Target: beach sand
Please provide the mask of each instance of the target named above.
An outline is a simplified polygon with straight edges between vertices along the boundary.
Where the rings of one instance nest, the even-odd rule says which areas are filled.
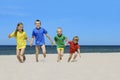
[[[19,63],[17,60],[15,55],[0,55],[0,80],[120,80],[120,53],[85,53],[80,55],[82,55],[82,57],[80,59],[78,56],[77,60],[79,61],[73,63],[73,62],[68,63],[67,60],[69,55],[67,54],[65,54],[62,61],[58,63],[57,60],[57,54],[47,54],[47,58],[44,60],[42,55],[40,53],[39,60],[41,60],[37,63],[35,60],[35,55],[26,55],[27,60],[26,61],[25,63]]]

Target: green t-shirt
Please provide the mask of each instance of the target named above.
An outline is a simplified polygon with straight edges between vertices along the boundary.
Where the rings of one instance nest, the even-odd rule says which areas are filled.
[[[62,34],[63,35],[58,36],[60,35],[56,35],[54,38],[54,39],[56,43],[57,48],[64,48],[65,46],[65,41],[66,37]]]

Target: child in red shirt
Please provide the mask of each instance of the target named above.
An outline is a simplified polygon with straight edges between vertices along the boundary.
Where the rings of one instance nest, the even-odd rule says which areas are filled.
[[[77,54],[79,53],[80,54],[80,47],[78,43],[79,39],[78,35],[77,37],[76,35],[73,39],[73,41],[68,41],[68,44],[70,44],[70,55],[68,59],[68,61],[69,63],[74,53],[74,56],[72,62],[75,62],[76,60]],[[80,56],[80,57],[81,57],[82,56]]]

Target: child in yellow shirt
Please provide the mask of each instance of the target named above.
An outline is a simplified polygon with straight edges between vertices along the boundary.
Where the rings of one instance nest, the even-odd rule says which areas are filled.
[[[25,54],[24,56],[24,52],[26,47],[26,40],[30,42],[31,42],[27,37],[26,32],[24,32],[23,25],[23,23],[18,23],[17,26],[16,30],[7,36],[10,38],[14,37],[16,40],[17,45],[16,50],[17,59],[18,59],[20,63],[23,63],[26,59]]]

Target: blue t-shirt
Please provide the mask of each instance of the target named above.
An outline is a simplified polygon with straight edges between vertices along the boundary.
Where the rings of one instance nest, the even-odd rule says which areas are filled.
[[[39,29],[35,28],[32,33],[32,36],[35,37],[35,44],[38,46],[44,45],[45,43],[44,33],[45,34],[47,34],[47,32],[44,28],[40,27]]]

